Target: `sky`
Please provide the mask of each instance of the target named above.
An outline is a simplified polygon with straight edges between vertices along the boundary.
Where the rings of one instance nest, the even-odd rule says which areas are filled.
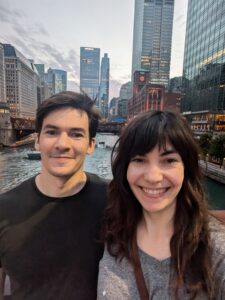
[[[132,53],[134,6],[134,0],[66,0],[62,1],[56,0],[40,0],[36,1],[26,0],[0,0],[0,42],[12,44],[29,59],[33,59],[35,63],[44,63],[47,71],[49,67],[68,71],[68,90],[79,91],[80,55],[80,46],[101,48],[101,57],[107,52],[110,58],[110,99],[119,94],[119,87],[124,83],[130,80],[131,76]],[[172,44],[171,65],[170,77],[178,76],[182,75],[183,58],[187,8],[187,4],[188,0],[175,0]]]

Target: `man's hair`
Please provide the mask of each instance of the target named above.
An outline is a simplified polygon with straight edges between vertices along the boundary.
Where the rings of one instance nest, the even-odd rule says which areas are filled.
[[[95,102],[87,95],[84,93],[78,93],[70,91],[65,91],[54,95],[42,102],[40,106],[38,107],[36,115],[36,131],[39,135],[42,128],[43,122],[47,115],[53,111],[68,107],[84,111],[87,113],[89,121],[89,136],[90,140],[95,137],[100,117],[100,114],[98,110],[95,106]]]

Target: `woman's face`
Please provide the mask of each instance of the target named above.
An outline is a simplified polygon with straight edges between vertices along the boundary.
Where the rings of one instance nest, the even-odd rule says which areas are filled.
[[[159,149],[158,145],[150,152],[144,155],[138,155],[132,158],[128,166],[127,175],[127,179],[130,187],[137,200],[139,201],[145,211],[149,213],[157,213],[166,211],[174,213],[176,205],[176,198],[182,186],[184,178],[184,166],[181,157],[171,144],[167,142],[166,149]]]

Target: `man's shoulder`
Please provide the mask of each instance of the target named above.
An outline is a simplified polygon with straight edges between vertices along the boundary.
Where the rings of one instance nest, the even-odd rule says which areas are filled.
[[[100,207],[104,207],[106,203],[107,195],[107,189],[109,181],[102,178],[95,174],[90,173],[86,173],[87,177],[87,184],[85,190],[84,188],[84,193],[83,195],[88,198],[90,202],[94,204],[95,207],[100,206]]]
[[[105,179],[103,178],[97,175],[97,174],[86,172],[87,178],[90,183],[98,185],[103,187],[107,187],[110,181],[111,180]]]
[[[2,194],[0,194],[0,204],[6,200],[8,201],[9,200],[13,198],[13,199],[21,197],[22,194],[27,195],[29,191],[33,188],[35,177],[32,177],[24,181],[15,187],[10,190],[5,192]]]

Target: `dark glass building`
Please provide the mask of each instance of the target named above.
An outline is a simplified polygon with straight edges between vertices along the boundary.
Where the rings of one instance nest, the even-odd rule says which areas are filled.
[[[82,47],[80,49],[80,88],[81,92],[83,91],[87,94],[93,99],[97,98],[98,97],[99,87],[99,77],[100,55],[100,48]]]
[[[101,69],[100,82],[99,93],[99,97],[97,105],[99,108],[101,112],[103,118],[106,119],[108,118],[108,111],[109,91],[109,77],[110,63],[109,58],[107,53],[105,53],[101,61]]]
[[[150,83],[155,84],[160,84],[168,87],[170,67],[172,35],[174,4],[174,0],[135,0],[134,24],[133,37],[133,46],[132,69],[132,77],[135,71],[150,71]]]
[[[225,130],[225,37],[225,0],[189,0],[188,9],[184,57],[183,78],[184,95],[181,104],[181,110],[183,114],[187,115],[191,123],[192,128],[196,134],[200,134],[204,132],[213,132]]]

